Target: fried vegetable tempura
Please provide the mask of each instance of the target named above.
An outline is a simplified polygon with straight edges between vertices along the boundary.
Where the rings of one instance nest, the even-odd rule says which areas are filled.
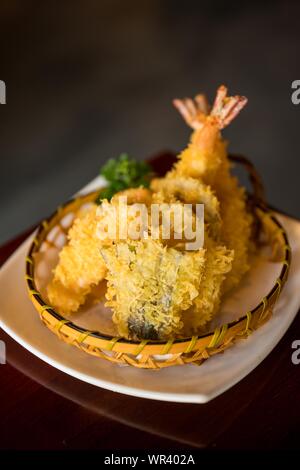
[[[49,301],[61,312],[68,313],[76,311],[94,286],[105,278],[108,282],[106,294],[107,304],[113,310],[113,319],[121,336],[132,339],[168,339],[172,337],[198,333],[217,312],[223,294],[238,284],[244,274],[249,268],[248,255],[251,239],[252,216],[247,212],[245,191],[230,173],[230,164],[227,157],[226,142],[222,139],[220,131],[230,123],[248,101],[244,96],[227,97],[227,88],[220,86],[211,111],[204,95],[198,95],[194,99],[174,100],[174,104],[190,127],[194,130],[187,148],[179,156],[177,162],[164,178],[156,178],[151,181],[150,189],[134,188],[115,194],[110,202],[105,199],[99,209],[95,204],[85,216],[75,221],[70,231],[68,244],[61,250],[59,262],[54,272],[54,277],[48,288]],[[204,203],[204,219],[205,225],[204,246],[189,252],[177,235],[180,230],[173,220],[169,240],[163,237],[162,226],[158,226],[158,237],[149,229],[137,238],[128,233],[125,240],[115,236],[109,240],[103,232],[99,238],[99,221],[105,221],[109,224],[110,210],[119,208],[124,194],[127,198],[127,204],[144,203],[149,218],[152,203],[175,204],[178,209],[190,203],[194,210],[188,214],[195,227],[196,217],[194,209],[196,204]]]
[[[108,287],[107,294],[108,304],[114,311],[114,320],[118,327],[120,334],[126,337],[153,339],[167,338],[179,332],[183,329],[182,312],[192,306],[194,300],[199,294],[199,282],[203,274],[203,269],[205,262],[205,250],[200,250],[195,253],[189,252],[183,253],[173,248],[169,248],[156,240],[149,239],[145,240],[131,241],[127,243],[122,242],[102,251],[105,262],[108,268]]]
[[[48,287],[48,295],[50,303],[62,314],[68,314],[72,312],[76,312],[80,306],[84,303],[86,297],[91,291],[92,287],[96,285],[105,277],[107,269],[100,255],[99,250],[101,243],[96,235],[97,225],[96,214],[97,206],[93,205],[84,216],[76,219],[68,233],[68,244],[64,246],[59,255],[59,262],[54,272],[54,276]]]

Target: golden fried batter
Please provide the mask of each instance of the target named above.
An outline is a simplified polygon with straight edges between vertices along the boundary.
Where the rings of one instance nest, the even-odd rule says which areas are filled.
[[[68,244],[64,246],[59,255],[59,262],[54,271],[54,277],[48,287],[48,295],[50,303],[61,313],[67,314],[77,311],[80,305],[84,303],[86,297],[90,292],[92,287],[100,282],[106,275],[106,267],[99,253],[101,242],[96,235],[97,225],[97,220],[96,215],[97,207],[94,203],[84,216],[75,220],[68,234]]]
[[[163,178],[152,179],[150,190],[142,188],[133,188],[115,195],[110,202],[104,201],[98,212],[95,204],[84,217],[75,221],[70,231],[68,245],[61,250],[59,262],[54,272],[54,277],[48,288],[49,301],[62,313],[75,312],[83,302],[93,286],[97,285],[104,277],[108,281],[106,294],[107,304],[113,311],[113,319],[121,336],[134,339],[166,339],[176,336],[197,334],[218,310],[222,296],[227,291],[238,284],[244,273],[249,269],[248,254],[250,243],[252,216],[247,212],[245,191],[230,173],[230,166],[227,156],[226,142],[222,139],[220,131],[230,123],[247,102],[246,98],[238,96],[228,97],[226,88],[222,85],[218,90],[211,112],[203,94],[194,99],[174,100],[174,104],[186,121],[194,130],[187,148],[180,154],[172,170]],[[176,227],[172,226],[171,240],[167,241],[162,238],[160,226],[158,240],[149,229],[146,238],[133,239],[128,235],[126,240],[115,238],[108,240],[104,236],[99,237],[99,217],[109,221],[109,210],[114,206],[118,206],[121,194],[128,197],[128,205],[145,202],[149,217],[151,202],[174,203],[178,205],[203,203],[205,208],[205,228],[204,247],[193,251],[185,250],[175,237]]]
[[[150,239],[135,241],[131,240],[117,244],[109,248],[102,249],[103,257],[108,268],[108,277],[107,303],[114,311],[114,321],[118,325],[119,333],[126,337],[150,339],[165,339],[181,331],[183,327],[182,312],[192,306],[194,300],[199,294],[197,287],[199,288],[205,262],[205,249],[200,249],[197,253],[189,252],[184,253],[163,245],[160,241]]]

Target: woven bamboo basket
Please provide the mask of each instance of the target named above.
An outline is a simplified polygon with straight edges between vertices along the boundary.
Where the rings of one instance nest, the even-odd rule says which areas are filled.
[[[291,259],[291,251],[287,235],[284,229],[268,207],[263,202],[263,189],[260,179],[251,163],[243,156],[230,156],[231,160],[243,165],[246,169],[254,188],[253,194],[249,196],[249,204],[257,220],[257,230],[267,234],[267,243],[272,250],[274,259],[282,263],[281,271],[272,288],[266,296],[252,310],[248,311],[237,320],[219,327],[207,334],[177,339],[170,339],[166,342],[145,340],[137,342],[120,337],[104,334],[98,331],[90,331],[78,326],[58,313],[49,305],[45,301],[37,288],[35,278],[35,264],[34,255],[54,245],[56,238],[61,235],[65,236],[79,209],[84,205],[94,200],[96,193],[92,193],[74,198],[58,208],[55,213],[41,223],[37,231],[26,258],[26,281],[30,299],[38,312],[43,323],[62,340],[69,344],[77,347],[87,353],[115,363],[142,368],[158,370],[167,367],[176,365],[193,364],[200,365],[209,357],[224,351],[238,341],[246,338],[263,324],[271,317],[273,310],[288,276]],[[49,237],[54,228],[57,232],[57,237]],[[68,218],[68,223],[62,222]]]

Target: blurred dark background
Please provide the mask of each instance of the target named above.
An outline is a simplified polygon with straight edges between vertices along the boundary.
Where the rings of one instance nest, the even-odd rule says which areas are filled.
[[[212,100],[218,84],[226,83],[233,94],[240,93],[249,97],[249,106],[225,132],[232,152],[240,152],[250,157],[262,174],[270,203],[296,216],[300,217],[300,206],[298,197],[300,161],[300,107],[291,103],[291,81],[300,78],[300,2],[283,1],[261,2],[244,2],[212,1],[184,2],[149,0],[53,1],[49,2],[0,0],[0,79],[7,83],[7,104],[0,106],[0,225],[0,243],[39,220],[95,176],[104,161],[124,151],[141,160],[163,149],[181,150],[185,145],[190,132],[170,103],[172,98],[192,95],[204,90]]]

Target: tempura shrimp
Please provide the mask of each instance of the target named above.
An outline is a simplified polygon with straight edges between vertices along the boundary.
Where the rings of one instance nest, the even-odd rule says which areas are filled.
[[[226,142],[222,139],[220,130],[225,128],[238,114],[247,103],[247,98],[241,96],[227,97],[227,87],[221,85],[217,92],[216,98],[211,111],[204,95],[197,95],[194,100],[188,98],[181,100],[177,99],[173,102],[186,121],[194,130],[188,147],[179,155],[179,159],[172,171],[167,174],[167,178],[193,178],[208,185],[217,198],[220,204],[221,228],[221,239],[228,248],[234,250],[234,256],[232,268],[225,280],[222,291],[226,291],[237,285],[244,273],[249,269],[248,256],[248,250],[250,242],[252,218],[246,209],[246,198],[244,189],[239,186],[237,180],[230,173],[230,165],[227,155]]]

